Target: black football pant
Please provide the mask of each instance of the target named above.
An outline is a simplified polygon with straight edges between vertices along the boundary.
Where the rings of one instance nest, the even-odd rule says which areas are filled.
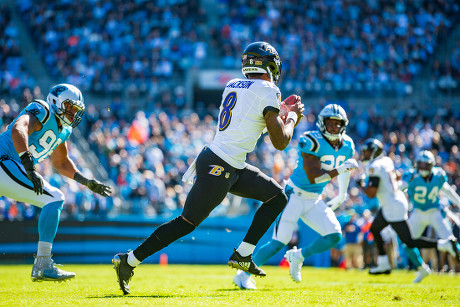
[[[390,222],[386,221],[384,217],[381,209],[378,211],[372,224],[370,230],[374,237],[374,239],[378,249],[379,255],[386,255],[384,247],[384,243],[381,234],[382,229],[389,225],[394,229],[400,240],[410,248],[437,248],[437,241],[426,238],[413,239],[411,233],[408,220],[401,221],[395,222]]]
[[[223,200],[229,192],[238,196],[259,200],[263,202],[262,206],[258,209],[243,241],[255,245],[269,228],[278,215],[282,212],[287,202],[287,198],[281,186],[254,166],[248,165],[242,169],[238,169],[231,166],[207,148],[200,153],[196,161],[196,169],[197,175],[196,180],[187,197],[181,216],[159,226],[134,252],[137,259],[141,261],[152,254],[160,250],[176,240],[192,232]]]

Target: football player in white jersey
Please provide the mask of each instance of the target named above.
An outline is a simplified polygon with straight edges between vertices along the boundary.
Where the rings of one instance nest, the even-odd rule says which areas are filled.
[[[342,237],[340,225],[333,212],[346,198],[351,171],[358,168],[357,160],[352,159],[354,152],[354,144],[351,138],[345,134],[348,119],[345,110],[337,104],[329,104],[322,109],[317,118],[317,124],[319,131],[307,131],[300,138],[298,148],[298,160],[297,165],[286,186],[285,191],[289,198],[287,206],[277,220],[272,239],[258,250],[254,256],[254,260],[257,265],[263,265],[289,243],[300,218],[301,220],[321,235],[306,247],[299,249],[295,248],[288,251],[285,256],[290,266],[290,274],[295,282],[301,282],[301,268],[305,259],[315,254],[328,250],[337,244]],[[327,203],[322,200],[321,193],[332,178],[338,176],[339,194]],[[234,284],[243,289],[256,289],[255,283],[247,272],[238,271],[233,280]]]
[[[52,244],[58,228],[60,214],[64,201],[64,195],[60,190],[50,185],[36,170],[35,165],[50,156],[54,168],[57,172],[86,186],[94,192],[106,197],[111,193],[111,188],[95,180],[86,178],[79,172],[74,163],[68,155],[66,141],[70,136],[73,130],[80,122],[85,110],[83,97],[79,89],[69,84],[58,84],[51,89],[46,100],[34,100],[25,108],[0,136],[0,195],[22,202],[29,203],[42,209],[39,217],[38,226],[39,238],[37,255],[33,267],[31,277],[33,281],[62,281],[75,277],[75,273],[62,270],[55,267],[51,256]]]
[[[413,283],[418,283],[425,277],[430,274],[430,269],[423,261],[420,255],[418,248],[437,248],[455,255],[453,247],[455,243],[448,240],[441,240],[437,241],[424,238],[412,239],[408,218],[408,203],[404,194],[400,189],[402,182],[398,178],[393,162],[389,157],[384,156],[383,151],[383,145],[379,140],[371,138],[365,141],[361,148],[361,154],[360,158],[366,166],[365,170],[367,178],[358,180],[358,186],[360,186],[368,197],[372,198],[377,197],[380,207],[371,226],[371,230],[378,249],[379,254],[376,267],[370,269],[369,274],[391,274],[391,268],[385,251],[384,244],[381,234],[381,230],[390,224],[405,245],[405,252],[418,269],[418,274]]]
[[[256,42],[247,46],[242,55],[242,71],[246,79],[234,79],[228,82],[223,93],[215,138],[209,146],[203,149],[184,176],[185,181],[191,181],[196,175],[196,179],[186,200],[182,214],[176,218],[160,226],[138,247],[133,252],[116,254],[113,261],[120,287],[124,294],[129,294],[128,284],[133,274],[133,269],[146,258],[193,231],[225,197],[228,192],[240,196],[259,200],[264,203],[257,211],[246,235],[239,247],[233,253],[228,262],[230,266],[261,276],[266,276],[265,272],[255,265],[252,259],[252,253],[257,243],[286,205],[287,198],[281,186],[258,169],[245,162],[247,153],[252,151],[262,133],[267,130],[275,149],[282,150],[290,143],[295,126],[301,118],[304,107],[299,97],[294,105],[281,105],[281,94],[277,86],[280,77],[282,64],[276,49],[266,42]],[[279,115],[280,107],[288,112],[284,123]]]

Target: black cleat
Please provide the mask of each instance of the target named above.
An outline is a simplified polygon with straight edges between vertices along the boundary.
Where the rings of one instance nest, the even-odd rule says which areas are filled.
[[[117,253],[112,260],[113,265],[114,263],[114,268],[116,272],[118,281],[120,288],[123,292],[124,295],[130,294],[128,283],[134,274],[133,269],[134,271],[134,267],[132,267],[127,263],[128,255],[127,253]]]
[[[228,265],[233,268],[239,269],[245,272],[252,274],[256,276],[262,276],[263,278],[267,274],[254,263],[252,258],[252,254],[245,257],[242,257],[234,248],[234,252],[231,256],[228,262]]]
[[[374,269],[370,269],[369,272],[370,275],[383,275],[383,274],[387,275],[391,274],[391,269],[383,270],[381,271],[377,269],[373,268]]]

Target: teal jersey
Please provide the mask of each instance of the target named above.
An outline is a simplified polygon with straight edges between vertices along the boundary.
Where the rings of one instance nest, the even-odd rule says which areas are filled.
[[[432,174],[430,177],[429,181],[425,181],[421,175],[415,172],[412,177],[408,182],[408,187],[407,191],[408,195],[413,207],[425,211],[434,208],[440,208],[439,199],[439,191],[442,187],[444,183],[448,181],[446,173],[442,168],[438,167],[432,167]]]
[[[297,165],[290,178],[293,183],[298,187],[308,192],[321,194],[328,182],[318,183],[310,183],[303,166],[303,158],[301,152],[315,156],[321,161],[321,169],[327,171],[333,170],[341,165],[345,161],[354,155],[354,143],[350,137],[343,133],[343,145],[338,149],[333,148],[330,144],[319,131],[306,131],[300,138],[298,146],[298,160]]]
[[[28,142],[29,150],[33,157],[34,165],[44,160],[51,154],[58,145],[66,141],[70,136],[72,132],[72,127],[63,125],[61,130],[58,127],[57,119],[50,109],[48,103],[42,100],[33,100],[18,116],[18,117],[28,112],[36,117],[42,125],[41,129],[29,135]],[[0,134],[0,155],[6,155],[10,158],[19,162],[20,159],[13,143],[11,132],[14,123],[16,122],[17,118],[8,126],[6,131]]]

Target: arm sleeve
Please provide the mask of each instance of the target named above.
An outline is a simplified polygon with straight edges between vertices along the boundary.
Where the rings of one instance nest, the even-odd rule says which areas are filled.
[[[460,197],[450,185],[446,182],[444,182],[441,189],[442,191],[451,202],[458,207],[460,207]]]
[[[337,176],[338,185],[339,191],[339,196],[343,197],[343,199],[345,199],[347,194],[348,187],[350,179],[350,172],[344,172]]]

